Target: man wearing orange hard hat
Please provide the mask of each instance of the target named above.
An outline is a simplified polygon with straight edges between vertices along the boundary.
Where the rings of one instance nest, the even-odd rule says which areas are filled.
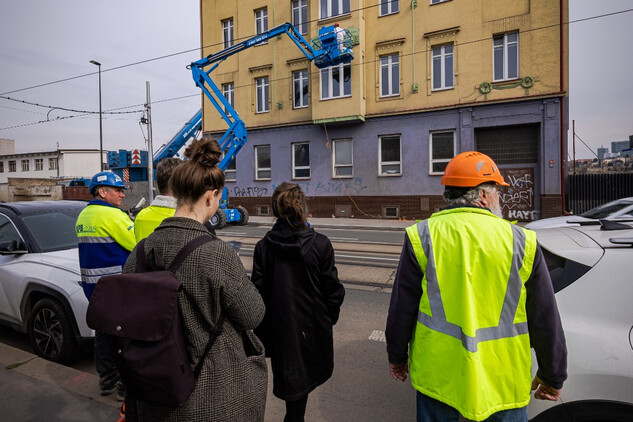
[[[567,349],[548,270],[534,232],[509,223],[501,218],[499,186],[508,186],[492,158],[479,152],[469,151],[455,156],[448,164],[441,181],[448,206],[427,219],[407,228],[404,245],[392,292],[386,330],[390,374],[395,380],[405,381],[409,373],[416,392],[417,421],[457,421],[465,419],[476,421],[527,421],[526,407],[533,391],[536,399],[558,400],[566,376]],[[531,372],[531,347],[535,348],[538,370],[533,379]]]

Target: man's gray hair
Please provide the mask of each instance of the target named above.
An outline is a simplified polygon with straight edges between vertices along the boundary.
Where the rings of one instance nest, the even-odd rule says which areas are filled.
[[[485,183],[472,188],[459,195],[459,191],[463,191],[463,188],[446,187],[443,195],[446,202],[450,205],[473,205],[480,201],[480,191],[484,190],[487,194],[492,195],[498,191],[497,185],[493,183]]]

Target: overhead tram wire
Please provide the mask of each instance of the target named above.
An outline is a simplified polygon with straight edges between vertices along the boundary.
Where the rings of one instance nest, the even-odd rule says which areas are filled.
[[[558,23],[541,27],[529,29],[521,32],[526,33],[553,28],[563,25],[569,25],[582,22],[633,12],[633,8],[614,12],[582,18],[562,23]],[[103,70],[101,72],[116,70],[141,64],[176,56],[211,47],[223,45],[223,42],[218,43],[152,58],[123,65]],[[59,107],[50,107],[11,98],[5,95],[63,82],[96,74],[99,72],[91,72],[91,73],[63,79],[7,92],[0,94],[0,98],[6,99],[49,108],[64,109]],[[491,40],[491,36],[479,39],[457,43],[454,46],[463,46]],[[185,98],[199,96],[200,94],[191,95],[171,98],[154,102],[155,103],[167,102]],[[425,54],[430,51],[426,49],[404,54],[400,57],[406,57],[413,56],[417,54]],[[50,122],[47,120],[5,128],[0,128],[2,130]],[[351,63],[350,66],[358,66],[377,63],[378,59],[369,61]],[[350,13],[372,8],[380,6],[376,4],[353,10]],[[270,80],[270,82],[276,82],[290,80],[291,76]],[[250,88],[253,84],[246,84],[234,87],[235,90],[243,88]],[[252,36],[245,36],[234,41],[238,41],[252,38]],[[317,77],[318,73],[310,72],[310,77]],[[116,108],[118,109],[136,107],[140,105]],[[65,118],[81,117],[79,116],[67,116]],[[310,23],[320,20],[316,19],[307,22]],[[93,114],[98,112],[86,112],[85,113]],[[54,120],[59,120],[63,118],[58,118]],[[134,110],[132,113],[139,112]],[[72,111],[75,112],[83,112],[81,111]]]
[[[217,43],[197,48],[182,51],[135,62],[102,70],[102,73],[147,63],[197,51],[201,51],[204,49],[223,45],[223,41]],[[99,72],[91,72],[89,73],[63,79],[35,85],[1,93],[0,95],[4,95],[33,89],[46,86],[69,81],[97,74]],[[633,8],[614,12],[577,19],[563,23],[563,25],[567,25],[611,16],[632,12]],[[351,13],[378,7],[381,4],[375,4],[352,10],[348,13]],[[549,26],[527,30],[522,32],[529,32],[541,29],[545,29],[562,25],[558,23]],[[486,38],[479,40],[475,40],[458,44],[463,45],[489,40],[491,38]],[[242,37],[235,40],[235,42],[251,38],[255,35]],[[320,21],[320,19],[313,19],[305,23],[311,23]],[[415,54],[418,52],[406,54],[409,55]],[[426,50],[419,52],[424,54]]]

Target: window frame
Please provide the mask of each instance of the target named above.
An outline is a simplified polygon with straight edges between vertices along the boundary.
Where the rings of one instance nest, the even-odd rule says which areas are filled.
[[[401,95],[400,90],[400,66],[399,53],[393,53],[391,54],[381,55],[379,58],[379,64],[380,68],[379,75],[379,98],[399,97]],[[387,71],[389,80],[388,87],[389,93],[385,95],[383,92],[383,66],[387,67]],[[393,74],[394,68],[397,68],[397,85],[398,92],[396,93],[391,92],[393,87],[394,80]],[[387,63],[383,64],[383,60],[385,58],[387,59]],[[394,55],[397,59],[394,64],[393,60]]]
[[[235,42],[234,31],[234,22],[233,17],[222,20],[223,40],[223,45],[225,49],[233,46]],[[227,30],[229,33],[227,38]]]
[[[224,171],[225,178],[225,182],[236,182],[236,165],[237,157],[235,157],[230,164],[229,163]],[[227,147],[223,153],[222,158],[223,159],[229,147]]]
[[[4,173],[4,161],[0,161],[0,173]]]
[[[271,166],[272,168],[271,144],[263,144],[254,146],[255,170],[255,180],[272,180],[272,173]],[[268,153],[270,162],[270,167],[259,167],[259,161],[258,150],[261,148],[268,148]],[[260,171],[268,171],[271,175],[268,177],[260,177],[259,174]]]
[[[432,91],[440,91],[454,89],[455,85],[455,48],[454,43],[444,43],[446,44],[436,45],[431,48],[431,81]],[[452,76],[452,83],[450,86],[446,85],[445,77],[446,75],[446,60],[449,55],[452,59],[452,68],[451,72]],[[434,61],[436,57],[440,58],[440,79],[441,87],[435,87],[435,70]],[[445,53],[446,46],[451,46],[453,50],[449,53]],[[436,49],[440,49],[440,54],[438,55],[434,54]]]
[[[457,144],[456,129],[444,129],[442,130],[435,130],[429,132],[429,175],[435,176],[438,175],[443,175],[445,171],[438,172],[433,170],[433,164],[444,163],[448,164],[451,160],[455,157],[457,149]],[[452,133],[453,143],[453,156],[449,158],[433,159],[433,135],[442,133]]]
[[[353,151],[354,147],[352,138],[343,138],[339,139],[332,139],[332,178],[354,178],[354,164]],[[350,159],[351,163],[339,164],[336,163],[336,145],[341,142],[350,142],[351,148],[351,155]],[[337,174],[337,169],[344,167],[351,167],[351,175],[343,175]]]
[[[309,74],[307,69],[300,70],[292,71],[292,84],[293,109],[298,109],[307,108],[309,105]],[[300,88],[307,87],[307,92],[305,97],[303,93],[303,89],[300,89],[301,105],[297,106],[297,99],[295,96],[297,91],[296,86],[297,82],[302,83]],[[297,74],[301,74],[298,78]]]
[[[340,63],[340,64],[321,69],[320,74],[320,88],[321,100],[329,100],[334,99],[352,97],[352,88],[351,67],[351,63]],[[333,91],[334,84],[330,82],[334,79],[332,75],[334,68],[338,68],[339,74],[343,75],[342,79],[343,83],[340,87],[340,91],[341,95],[336,96],[332,95]],[[328,87],[328,92],[329,96],[325,97],[323,95],[323,87],[324,73],[327,73]],[[345,94],[345,72],[347,68],[349,75],[349,94]]]
[[[256,114],[262,114],[270,112],[270,91],[269,76],[263,76],[261,77],[255,78],[256,105]],[[260,103],[260,94],[266,98],[261,98],[264,103]]]
[[[442,3],[452,1],[450,0],[430,0],[430,5],[434,5]]]
[[[43,171],[43,158],[35,158],[34,161],[34,171]]]
[[[387,134],[385,135],[379,135],[378,140],[378,177],[391,177],[402,176],[402,134]],[[382,145],[383,139],[390,138],[396,138],[397,136],[399,143],[399,161],[383,161],[382,152]],[[399,167],[398,173],[387,173],[383,171],[383,166],[386,165],[396,165],[396,163]]]
[[[256,35],[264,33],[268,31],[268,18],[267,7],[265,7],[260,9],[254,10],[255,22],[255,31]],[[265,40],[255,44],[260,45],[267,44],[269,41]],[[257,15],[261,13],[261,17]]]
[[[230,105],[234,108],[234,94],[235,90],[234,86],[234,82],[228,82],[222,84],[222,93],[225,98]],[[228,113],[228,109],[224,108],[225,113]]]
[[[518,30],[493,35],[492,39],[493,41],[492,46],[493,68],[493,82],[501,82],[519,79],[520,71],[520,35]],[[496,62],[495,53],[498,47],[494,44],[498,39],[502,39],[502,50],[503,72],[502,78],[497,78],[495,67]],[[509,66],[508,47],[512,44],[516,44],[516,76],[508,76]],[[508,42],[508,36],[516,34],[516,41]]]
[[[30,159],[21,159],[21,171],[24,172],[30,172]]]
[[[392,15],[393,14],[399,13],[399,0],[380,0],[379,5],[379,17]],[[383,5],[387,5],[387,12],[383,14]],[[392,9],[394,9],[393,5],[395,2],[395,10]]]
[[[346,15],[351,13],[351,0],[319,0],[319,20],[328,19],[339,16]],[[333,2],[338,2],[337,6],[341,12],[337,14],[332,14],[333,7],[332,9]],[[326,13],[324,13],[323,7],[325,2]],[[349,11],[344,12],[346,5],[348,10]]]
[[[292,180],[306,180],[311,178],[311,172],[310,149],[310,141],[303,141],[301,142],[296,142],[291,144],[291,150],[292,158],[291,156],[292,166]],[[308,166],[297,166],[295,159],[295,147],[303,145],[308,145]],[[297,176],[297,170],[305,170],[308,169],[308,176]]]
[[[54,157],[50,157],[48,160],[49,166],[49,170],[57,170],[58,168],[58,158]]]
[[[308,9],[307,0],[293,0],[291,4],[292,25],[298,29],[299,33],[303,35],[307,35],[308,29]],[[295,11],[297,11],[299,22],[295,22]]]
[[[12,173],[17,172],[17,160],[9,160],[8,163],[8,172]]]

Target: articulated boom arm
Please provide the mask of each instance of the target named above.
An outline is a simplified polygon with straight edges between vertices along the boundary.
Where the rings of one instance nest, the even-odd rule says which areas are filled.
[[[199,110],[182,128],[177,134],[173,136],[171,140],[164,144],[154,155],[153,159],[154,169],[160,160],[166,158],[170,158],[176,156],[178,152],[186,143],[190,138],[195,136],[197,132],[202,129],[202,110]]]
[[[318,48],[313,47],[296,29],[291,23],[285,23],[270,30],[192,63],[187,67],[191,69],[194,81],[201,89],[219,113],[228,126],[227,130],[218,142],[225,156],[218,165],[224,172],[247,141],[247,133],[245,124],[219,88],[209,76],[219,65],[223,61],[234,54],[283,34],[287,34],[308,60],[313,61],[318,68],[323,68],[342,63],[350,62],[353,58],[351,38],[345,29],[339,28],[337,24],[319,28],[319,44]],[[228,205],[228,196],[225,188],[220,205],[227,213],[230,222],[231,220],[230,211],[224,208]]]

